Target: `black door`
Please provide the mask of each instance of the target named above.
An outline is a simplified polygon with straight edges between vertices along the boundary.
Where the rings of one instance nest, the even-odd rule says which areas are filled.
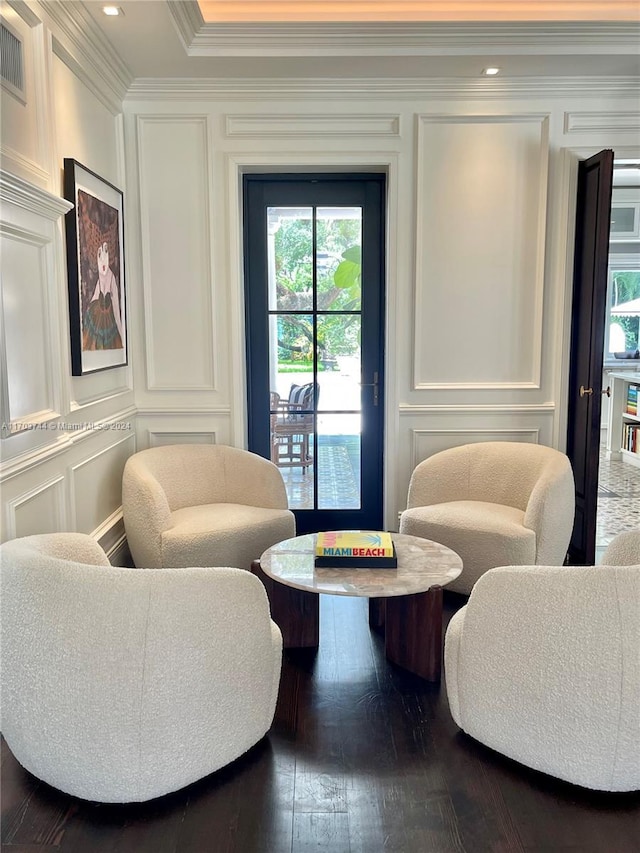
[[[385,179],[381,174],[246,175],[244,179],[244,239],[249,449],[271,459],[281,469],[290,504],[296,515],[298,533],[337,529],[380,529],[383,523],[384,305]]]
[[[567,452],[573,467],[576,490],[576,513],[569,554],[571,564],[595,564],[597,499],[601,411],[602,375],[607,291],[607,275],[613,169],[613,151],[605,150],[579,164],[577,202],[568,413]]]

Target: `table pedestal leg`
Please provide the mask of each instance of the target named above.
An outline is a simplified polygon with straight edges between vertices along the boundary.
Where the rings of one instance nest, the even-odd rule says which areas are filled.
[[[381,632],[383,631],[385,622],[385,614],[386,598],[369,598],[369,625],[371,629]]]
[[[319,596],[314,593],[306,592],[278,583],[266,575],[261,569],[260,562],[256,560],[252,562],[251,570],[262,582],[265,587],[271,608],[271,616],[282,632],[284,648],[318,648],[319,642]]]
[[[439,682],[441,675],[442,643],[442,587],[434,586],[424,593],[386,598],[385,639],[385,649],[387,658],[394,663],[429,681]]]

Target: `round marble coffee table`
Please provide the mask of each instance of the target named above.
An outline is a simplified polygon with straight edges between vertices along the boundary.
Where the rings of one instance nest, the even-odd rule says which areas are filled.
[[[252,566],[252,571],[262,579],[269,597],[273,619],[281,628],[285,648],[308,647],[318,648],[319,640],[319,594],[366,597],[370,599],[370,623],[372,627],[384,628],[386,657],[394,663],[430,681],[440,680],[442,651],[442,587],[460,575],[463,566],[460,557],[450,549],[436,542],[408,535],[392,533],[398,559],[397,569],[339,568],[315,568],[314,561],[316,534],[310,534],[286,540],[271,547]]]

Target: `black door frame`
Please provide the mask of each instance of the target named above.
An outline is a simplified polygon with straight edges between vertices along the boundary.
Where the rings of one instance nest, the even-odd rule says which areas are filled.
[[[248,292],[249,283],[266,268],[266,240],[256,239],[255,235],[267,235],[262,222],[270,190],[276,184],[298,186],[301,200],[304,192],[315,194],[314,206],[332,205],[331,188],[350,183],[360,187],[361,201],[348,202],[362,205],[367,212],[363,218],[363,291],[367,281],[372,283],[376,298],[362,300],[363,346],[363,388],[361,396],[362,414],[361,495],[368,500],[369,510],[365,521],[365,510],[295,510],[298,533],[347,528],[383,528],[384,494],[385,363],[385,297],[386,199],[387,177],[385,172],[349,172],[329,173],[308,171],[298,173],[266,172],[245,172],[243,176],[243,224],[244,250],[246,362],[252,369],[247,371],[248,448],[269,459],[269,365],[263,354],[268,351],[268,296],[266,286],[258,292]],[[377,405],[373,406],[373,389],[364,386],[372,381],[374,373],[378,374]],[[366,334],[369,343],[364,353]],[[374,334],[376,346],[371,346]]]

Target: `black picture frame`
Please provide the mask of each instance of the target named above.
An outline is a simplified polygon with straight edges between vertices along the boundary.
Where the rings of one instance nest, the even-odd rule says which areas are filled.
[[[123,192],[73,158],[64,158],[64,197],[75,206],[65,215],[65,221],[72,375],[78,376],[128,365],[128,339],[124,255]]]

